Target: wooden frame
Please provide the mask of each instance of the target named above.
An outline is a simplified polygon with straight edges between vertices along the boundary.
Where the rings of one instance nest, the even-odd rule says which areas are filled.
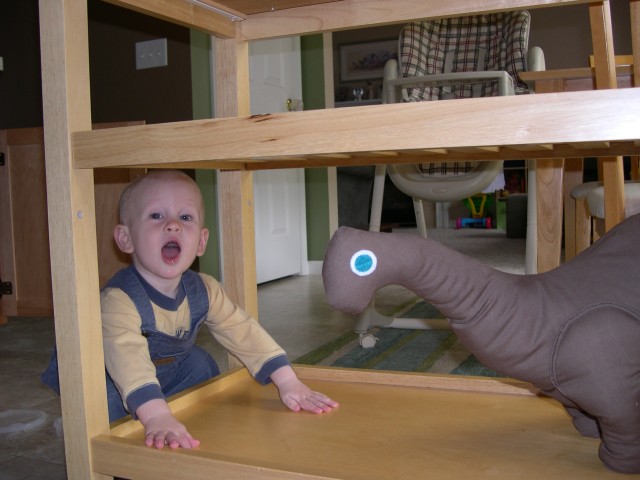
[[[421,472],[439,478],[465,478],[473,465],[473,478],[500,474],[508,479],[527,478],[563,479],[572,478],[601,480],[620,476],[600,465],[596,454],[598,440],[577,435],[563,408],[554,400],[539,396],[528,384],[508,379],[433,375],[299,366],[296,373],[312,387],[344,402],[337,410],[326,415],[294,414],[281,407],[275,386],[258,386],[244,369],[231,372],[173,400],[174,413],[185,423],[193,425],[193,432],[204,444],[185,458],[184,451],[157,451],[143,446],[144,433],[139,422],[129,421],[114,427],[109,435],[101,435],[92,440],[96,469],[116,475],[130,475],[136,479],[179,478],[199,479],[220,478],[227,480],[255,478],[270,479],[327,479],[378,480],[394,478],[422,478]],[[248,437],[252,446],[247,448]]]
[[[104,132],[91,132],[86,0],[40,0],[40,16],[45,146],[54,305],[62,397],[62,408],[68,476],[72,479],[104,478],[113,475],[148,477],[146,468],[159,459],[164,466],[168,457],[178,465],[197,465],[201,476],[220,462],[193,451],[145,451],[145,457],[154,459],[126,469],[118,467],[132,452],[141,453],[111,433],[107,415],[99,306],[95,211],[92,169],[109,166],[110,154],[87,160],[86,146],[99,149],[123,140],[136,146],[136,153],[117,153],[124,167],[157,166],[156,132],[167,134],[170,161],[163,160],[162,167],[177,166],[176,159],[185,157],[184,142],[206,137],[216,148],[203,144],[180,165],[223,169],[218,176],[225,265],[225,290],[252,314],[257,314],[251,169],[297,166],[373,164],[394,161],[414,163],[425,150],[434,155],[446,155],[450,146],[482,159],[488,152],[494,160],[496,147],[504,145],[503,156],[521,158],[522,152],[532,152],[533,157],[552,151],[537,162],[538,249],[549,258],[539,258],[538,267],[543,271],[558,263],[561,225],[562,161],[552,156],[582,149],[584,154],[608,157],[638,153],[640,134],[634,127],[640,107],[640,89],[555,94],[519,100],[533,113],[551,110],[561,116],[536,124],[513,123],[489,142],[477,140],[470,129],[459,129],[455,140],[450,136],[441,144],[428,137],[397,148],[375,141],[375,151],[365,141],[383,137],[392,142],[388,130],[404,113],[399,108],[429,116],[431,108],[451,108],[451,115],[464,115],[475,125],[481,125],[488,112],[506,114],[521,105],[500,99],[448,107],[396,105],[351,108],[340,111],[293,112],[289,114],[249,117],[248,40],[404,22],[418,18],[431,18],[505,10],[503,0],[467,0],[447,3],[440,0],[341,0],[327,3],[297,2],[298,7],[278,9],[286,0],[271,2],[276,8],[272,12],[241,14],[242,22],[184,0],[112,0],[117,4],[214,34],[216,73],[216,120],[191,123],[116,129],[111,143],[105,143]],[[607,1],[590,3],[597,79],[606,78],[613,61],[611,35]],[[225,144],[224,135],[234,135],[236,127],[240,136],[253,139],[240,156],[220,158],[213,152]],[[521,0],[510,2],[509,8],[545,7],[586,3],[573,0]],[[325,137],[307,136],[299,129],[288,132],[294,115],[302,115]],[[613,196],[619,196],[618,162],[609,160],[605,180]],[[362,137],[334,135],[333,120],[357,125]],[[631,0],[635,37],[640,0]],[[255,478],[240,465],[235,478]],[[612,202],[614,214],[608,218],[619,219],[619,203]],[[395,384],[401,376],[390,373],[388,383]],[[208,2],[226,9],[235,3]],[[300,478],[305,474],[293,473],[284,478]],[[225,464],[226,472],[233,470],[233,462]],[[137,141],[131,138],[134,131],[141,135]],[[372,421],[382,412],[370,412]],[[597,473],[607,473],[600,464]]]
[[[451,154],[460,160],[530,159],[580,156],[584,153],[639,152],[640,148],[633,139],[638,134],[634,122],[640,113],[635,88],[544,95],[548,108],[540,109],[540,98],[530,95],[467,99],[456,102],[427,102],[404,104],[372,105],[365,107],[366,118],[360,119],[361,113],[352,109],[332,109],[180,122],[180,138],[189,141],[190,148],[176,156],[176,124],[162,124],[77,133],[73,135],[75,166],[85,168],[134,166],[143,162],[148,166],[161,167],[218,168],[226,170],[252,170],[314,166],[377,164],[384,157],[384,163],[399,163],[439,161]],[[585,135],[585,128],[576,128],[575,121],[578,104],[582,123],[586,126],[598,122],[602,127]],[[492,122],[474,123],[479,112],[491,116]],[[555,129],[540,129],[538,125],[550,122],[555,124]]]
[[[563,182],[564,188],[564,260],[568,261],[590,244],[591,230],[591,220],[586,207],[585,201],[576,202],[571,196],[571,190],[583,182],[583,159],[581,155],[575,156],[568,154],[563,156],[564,160]],[[594,67],[587,67],[535,72],[524,72],[521,77],[524,81],[534,83],[536,92],[562,92],[592,90],[598,88]],[[616,56],[615,63],[616,80],[617,88],[627,88],[640,85],[640,79],[634,78],[631,66],[620,63],[618,55]],[[629,62],[626,55],[622,63]],[[591,56],[590,62],[594,61]]]

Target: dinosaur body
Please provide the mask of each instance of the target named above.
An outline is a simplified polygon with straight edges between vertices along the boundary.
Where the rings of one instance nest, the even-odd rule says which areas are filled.
[[[334,308],[349,313],[359,313],[368,305],[377,289],[391,284],[404,286],[435,306],[446,318],[461,342],[486,366],[506,375],[530,382],[546,394],[560,401],[572,416],[576,428],[584,435],[601,436],[600,458],[611,470],[640,473],[640,214],[620,224],[583,253],[552,271],[535,275],[517,275],[498,271],[429,239],[407,234],[374,233],[346,228],[338,230],[331,241],[324,261],[323,274],[327,299]]]

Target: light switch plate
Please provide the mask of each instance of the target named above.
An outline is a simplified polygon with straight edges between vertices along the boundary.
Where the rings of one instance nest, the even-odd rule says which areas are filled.
[[[167,39],[163,38],[141,42],[137,42],[135,45],[136,55],[136,70],[168,66],[167,49]]]

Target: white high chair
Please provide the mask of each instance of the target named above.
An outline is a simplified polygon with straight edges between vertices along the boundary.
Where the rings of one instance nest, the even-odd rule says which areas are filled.
[[[443,100],[487,96],[527,94],[531,88],[518,77],[518,72],[528,70],[544,70],[544,55],[539,47],[528,49],[530,15],[526,10],[415,22],[403,26],[399,40],[399,61],[391,60],[385,65],[383,84],[383,103]],[[375,173],[369,231],[380,231],[385,176],[387,172],[395,185],[413,199],[417,227],[420,235],[427,237],[423,201],[446,202],[464,199],[489,188],[494,191],[504,187],[503,161],[468,163],[447,159],[446,164],[433,169],[420,164],[392,165],[377,165]],[[420,328],[447,328],[447,321],[440,319],[413,319],[388,317],[378,313],[373,301],[359,318],[355,330],[360,336],[360,344],[367,349],[373,347],[377,341],[368,331],[371,327]],[[529,184],[526,273],[536,273],[535,165],[531,164],[529,170]],[[444,174],[429,175],[429,170],[445,171]]]

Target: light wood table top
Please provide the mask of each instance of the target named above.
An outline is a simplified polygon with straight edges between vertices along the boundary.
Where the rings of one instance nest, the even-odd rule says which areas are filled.
[[[143,478],[162,478],[172,475],[190,478],[261,478],[323,478],[356,480],[422,478],[495,478],[596,479],[619,478],[601,464],[597,456],[598,440],[579,436],[568,415],[557,401],[537,395],[532,386],[514,380],[310,367],[297,367],[298,373],[311,388],[324,392],[341,403],[339,408],[328,414],[291,413],[280,402],[275,387],[258,385],[243,369],[213,381],[172,403],[176,415],[203,444],[195,450],[155,450],[144,446],[142,430],[138,422],[129,421],[115,428],[110,436],[101,436],[94,440],[97,470],[120,476],[135,474]]]

